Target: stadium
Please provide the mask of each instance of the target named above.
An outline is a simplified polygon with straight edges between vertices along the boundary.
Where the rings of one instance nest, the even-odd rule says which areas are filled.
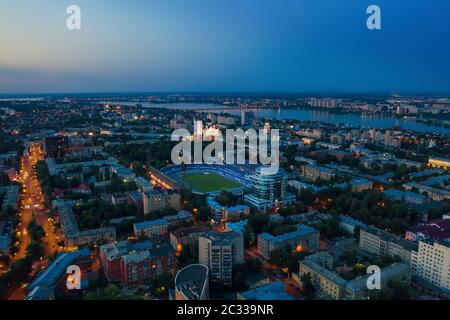
[[[244,189],[251,186],[251,182],[246,176],[254,173],[256,166],[248,165],[229,165],[207,164],[188,164],[184,165],[173,165],[162,168],[160,172],[184,187],[191,190],[196,193],[213,195],[219,193],[223,190],[226,190],[235,194],[242,194]]]

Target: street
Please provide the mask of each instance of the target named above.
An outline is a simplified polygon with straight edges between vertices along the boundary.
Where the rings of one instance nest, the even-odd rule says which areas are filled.
[[[52,221],[48,219],[44,196],[42,192],[41,187],[36,175],[35,166],[37,162],[44,159],[41,146],[40,144],[32,144],[29,148],[29,153],[22,158],[19,176],[19,181],[22,185],[24,192],[19,206],[19,210],[18,214],[20,219],[18,231],[20,238],[17,253],[13,256],[13,260],[23,259],[26,255],[28,246],[31,242],[31,238],[27,230],[27,226],[34,218],[39,225],[44,229],[45,235],[42,240],[45,256],[51,256],[59,249],[57,244],[59,241],[58,237],[55,233]]]

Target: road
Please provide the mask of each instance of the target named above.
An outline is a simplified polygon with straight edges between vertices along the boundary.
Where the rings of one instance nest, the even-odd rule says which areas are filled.
[[[39,225],[44,229],[45,235],[42,240],[45,256],[52,256],[59,248],[57,244],[59,240],[58,236],[55,234],[52,221],[48,219],[44,196],[42,192],[41,187],[36,175],[35,166],[37,162],[44,159],[41,144],[32,144],[29,148],[29,153],[22,158],[19,176],[19,181],[22,185],[24,192],[19,207],[19,231],[20,239],[17,253],[14,255],[13,260],[23,259],[26,255],[28,246],[31,241],[30,236],[27,231],[27,226],[34,218]]]
[[[297,300],[302,300],[304,299],[302,294],[300,285],[294,280],[286,275],[275,265],[268,262],[267,259],[262,258],[258,253],[256,248],[255,247],[245,250],[245,259],[259,259],[262,263],[262,271],[268,276],[272,279],[277,279],[281,281],[286,284],[286,291]]]

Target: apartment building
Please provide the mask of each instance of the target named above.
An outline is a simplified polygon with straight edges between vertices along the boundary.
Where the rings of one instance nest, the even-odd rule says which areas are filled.
[[[147,240],[135,243],[131,243],[127,241],[122,241],[100,246],[100,258],[106,277],[111,281],[119,281],[126,285],[134,285],[142,283],[146,280],[154,278],[164,272],[175,273],[175,258],[174,251],[167,241],[152,242]]]
[[[450,243],[443,241],[425,240],[427,241],[420,241],[418,245],[418,251],[413,252],[411,260],[411,267],[414,273],[436,286],[445,290],[450,290]]]
[[[180,207],[180,194],[166,190],[152,190],[143,193],[143,206],[144,214],[148,214],[155,211],[160,210],[167,208],[173,208],[179,211]]]
[[[314,181],[321,180],[329,181],[333,179],[336,175],[334,171],[331,169],[314,165],[305,165],[301,167],[302,174],[303,176]]]
[[[168,235],[168,227],[169,223],[164,219],[156,219],[154,220],[150,220],[137,223],[134,224],[133,227],[135,237],[155,238],[160,237],[164,237]]]
[[[244,262],[244,249],[243,236],[231,231],[222,233],[214,231],[212,231],[198,238],[199,248],[199,263],[208,266],[212,280],[221,281],[224,285],[231,286],[232,284],[232,273],[233,267],[237,264]]]

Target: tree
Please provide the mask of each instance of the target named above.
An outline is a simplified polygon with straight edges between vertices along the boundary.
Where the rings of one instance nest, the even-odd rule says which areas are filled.
[[[354,228],[354,236],[359,242],[360,237],[360,233],[361,227],[358,225],[357,224]]]
[[[212,218],[212,212],[211,208],[206,206],[202,206],[198,211],[198,219],[201,221],[206,221]]]
[[[8,176],[5,172],[1,171],[0,172],[0,186],[4,186],[12,184],[11,183],[11,181],[10,181]]]
[[[315,201],[315,197],[316,198],[313,192],[309,189],[304,189],[306,190],[302,190],[300,196],[300,200],[306,205],[313,205]]]
[[[45,236],[45,232],[41,225],[37,224],[36,220],[32,219],[34,220],[30,221],[27,227],[28,231],[30,235],[33,240],[38,242]]]
[[[249,248],[251,244],[253,239],[252,238],[253,234],[253,230],[252,226],[248,224],[248,221],[247,223],[244,227],[243,237],[244,239],[244,245],[247,250]]]
[[[233,290],[237,291],[241,291],[247,289],[246,281],[248,276],[248,268],[246,264],[247,263],[239,263],[241,264],[236,264],[233,268],[233,282],[232,284]]]
[[[27,248],[27,255],[28,255],[34,260],[35,260],[43,256],[44,255],[44,251],[41,242],[33,241],[31,241]]]
[[[261,233],[262,233],[264,229],[268,224],[270,220],[269,216],[265,214],[257,213],[259,214],[251,215],[248,219],[247,224],[253,233],[255,238],[254,237],[254,242],[256,242],[256,236]]]
[[[315,288],[311,278],[311,275],[308,273],[306,273],[301,276],[302,287],[302,291],[304,294],[306,300],[313,300],[315,297]]]
[[[110,284],[110,285],[99,292],[89,292],[84,296],[84,300],[116,300],[120,299],[120,290],[116,284]]]
[[[369,299],[374,300],[410,300],[411,296],[409,288],[403,284],[397,281],[390,280],[385,287],[380,290],[373,290],[369,292]]]
[[[261,272],[262,264],[262,263],[259,259],[253,258],[255,259],[247,259],[246,262],[245,261],[249,273],[257,273]]]
[[[167,272],[166,272],[159,275],[150,281],[150,283],[156,296],[159,298],[167,298],[168,296],[168,290],[172,288],[173,290],[174,286],[174,278],[172,274]]]

